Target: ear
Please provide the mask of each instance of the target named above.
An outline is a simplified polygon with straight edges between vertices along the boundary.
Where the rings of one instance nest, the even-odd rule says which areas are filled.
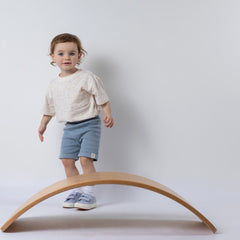
[[[54,54],[50,54],[52,61],[55,62],[55,59]]]
[[[78,60],[80,61],[82,54],[83,53],[79,53],[78,56]]]

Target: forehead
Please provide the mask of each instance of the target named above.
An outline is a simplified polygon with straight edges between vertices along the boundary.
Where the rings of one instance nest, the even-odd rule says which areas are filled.
[[[77,44],[73,42],[65,42],[63,43],[57,43],[55,47],[54,51],[78,51]]]

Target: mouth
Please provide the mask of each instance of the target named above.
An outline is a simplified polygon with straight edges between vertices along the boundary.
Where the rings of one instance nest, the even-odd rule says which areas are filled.
[[[66,65],[70,65],[72,63],[70,62],[66,62],[62,64]]]

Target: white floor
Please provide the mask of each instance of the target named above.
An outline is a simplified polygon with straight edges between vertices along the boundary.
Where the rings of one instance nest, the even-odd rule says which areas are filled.
[[[204,185],[199,185],[179,183],[177,184],[171,183],[169,187],[178,193],[210,220],[218,229],[217,234],[212,234],[210,230],[193,214],[182,206],[171,200],[159,194],[143,189],[133,187],[116,185],[102,185],[96,186],[96,191],[98,198],[98,207],[90,211],[80,211],[76,209],[65,209],[61,208],[61,204],[67,193],[62,193],[44,201],[32,208],[17,219],[7,232],[0,232],[0,240],[6,240],[10,239],[19,240],[50,240],[96,239],[101,240],[130,239],[143,240],[162,239],[166,240],[185,239],[189,239],[193,240],[198,239],[218,239],[239,240],[238,229],[240,225],[240,193],[236,192],[227,192]],[[29,184],[18,183],[0,186],[1,197],[0,200],[0,225],[2,225],[24,201],[43,188],[42,184],[33,183]]]

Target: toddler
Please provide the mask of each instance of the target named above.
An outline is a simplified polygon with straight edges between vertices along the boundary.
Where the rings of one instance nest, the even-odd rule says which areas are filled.
[[[74,176],[79,175],[79,171],[75,165],[75,163],[79,158],[83,173],[91,173],[96,172],[93,162],[98,160],[98,154],[101,131],[100,106],[102,107],[104,113],[103,122],[107,128],[111,128],[114,123],[111,113],[111,108],[110,103],[102,82],[100,78],[91,72],[86,70],[76,68],[80,63],[81,57],[87,53],[82,47],[80,39],[74,35],[66,33],[55,36],[51,43],[50,54],[52,60],[51,64],[59,66],[60,72],[57,78],[50,82],[46,93],[44,105],[42,111],[43,116],[38,131],[40,140],[43,141],[44,139],[43,135],[49,122],[55,115],[58,122],[65,122],[65,126],[61,145],[60,158],[64,167],[67,178]],[[88,210],[96,207],[96,199],[93,190],[93,186],[87,186],[73,190],[63,203],[62,207],[70,208],[74,207]]]

